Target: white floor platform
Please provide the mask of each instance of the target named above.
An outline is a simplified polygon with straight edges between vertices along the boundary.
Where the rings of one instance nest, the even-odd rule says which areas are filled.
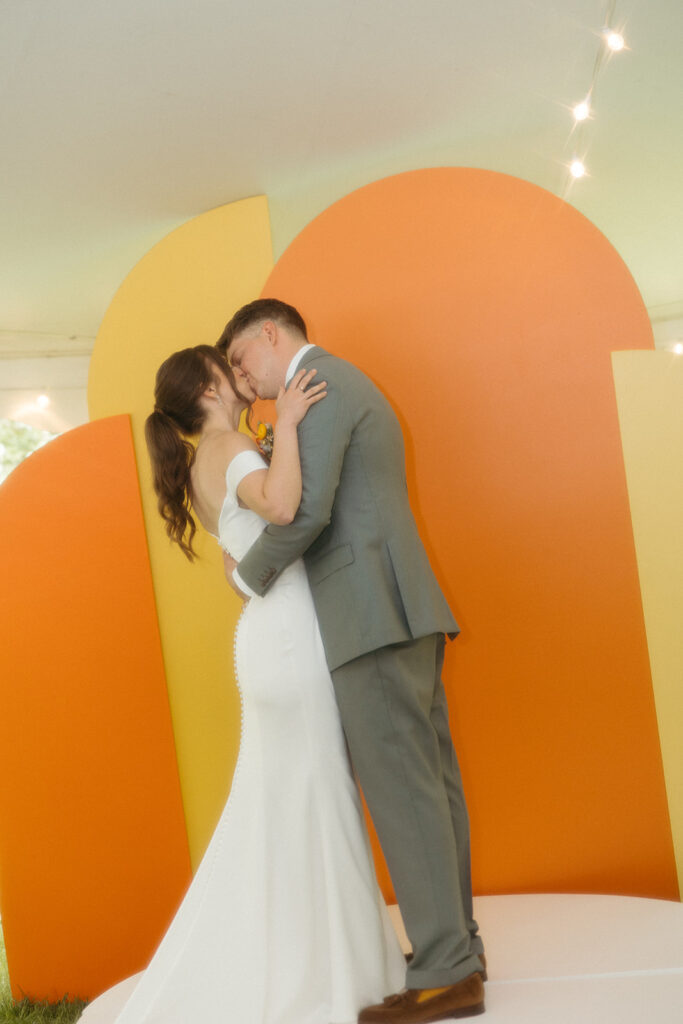
[[[481,897],[475,900],[475,913],[486,947],[489,979],[486,986],[486,1020],[491,1024],[683,1024],[683,903],[615,896],[529,895]]]
[[[486,947],[489,979],[486,985],[486,1014],[480,1019],[488,1024],[683,1024],[683,903],[625,897],[565,895],[485,896],[475,899],[475,912]],[[95,1024],[113,1017],[110,1007],[122,1004],[123,998],[135,986],[133,978],[112,989],[90,1013],[86,1009],[82,1024]],[[406,952],[409,948],[396,906],[389,909]]]

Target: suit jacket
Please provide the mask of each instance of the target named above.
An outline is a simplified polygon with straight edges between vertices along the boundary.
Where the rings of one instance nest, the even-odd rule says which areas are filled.
[[[327,396],[310,409],[298,429],[303,486],[302,500],[294,521],[288,526],[268,525],[237,566],[240,576],[258,595],[264,595],[285,567],[303,555],[330,669],[381,647],[441,631],[453,637],[459,629],[431,569],[409,505],[406,482],[403,438],[399,422],[385,397],[365,375],[351,364],[316,347],[306,352],[298,367],[317,368],[317,381],[327,380]]]

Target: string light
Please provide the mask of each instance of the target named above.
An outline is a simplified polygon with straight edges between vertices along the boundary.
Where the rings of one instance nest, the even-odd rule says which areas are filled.
[[[40,394],[36,399],[36,405],[42,409],[46,409],[50,405],[50,401],[49,397],[45,394]]]
[[[602,69],[609,61],[610,53],[616,53],[626,48],[624,37],[621,31],[614,28],[616,0],[605,0],[603,28],[600,34],[600,40],[595,59],[590,87],[584,95],[584,99],[576,103],[570,108],[574,121],[569,142],[574,153],[587,153],[585,142],[585,123],[593,118],[593,109],[597,82]],[[570,190],[571,182],[586,176],[587,171],[583,160],[574,155],[570,163],[565,164],[568,174],[565,184],[565,194]]]
[[[677,342],[673,347],[673,352],[679,355],[683,355],[683,342]]]
[[[606,28],[605,33],[606,43],[610,50],[614,52],[618,52],[624,49],[625,43],[623,36],[618,32],[613,31]]]

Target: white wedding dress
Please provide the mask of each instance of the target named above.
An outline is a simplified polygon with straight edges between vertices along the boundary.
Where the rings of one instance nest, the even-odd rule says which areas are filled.
[[[264,597],[247,602],[235,632],[235,669],[242,702],[241,744],[231,792],[204,857],[180,907],[146,970],[106,991],[84,1010],[81,1024],[356,1024],[358,1011],[404,986],[405,962],[376,882],[358,794],[352,774],[303,563],[299,560],[286,569]],[[239,560],[265,526],[262,519],[236,502],[237,483],[250,471],[267,467],[258,452],[244,451],[233,460],[227,470],[227,493],[219,522],[219,543]]]

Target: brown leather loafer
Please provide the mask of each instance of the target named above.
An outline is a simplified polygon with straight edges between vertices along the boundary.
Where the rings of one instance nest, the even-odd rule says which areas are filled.
[[[463,1018],[481,1014],[485,1011],[483,981],[479,972],[475,972],[459,982],[442,990],[437,994],[426,998],[421,994],[428,990],[408,989],[398,994],[385,998],[383,1003],[368,1007],[361,1011],[358,1018],[359,1024],[430,1024],[437,1021]]]
[[[482,969],[479,973],[481,976],[483,981],[486,982],[488,979],[487,968],[487,963],[485,953],[481,953],[477,954],[482,964]],[[406,963],[410,964],[413,958],[413,954],[408,952],[405,956]]]

